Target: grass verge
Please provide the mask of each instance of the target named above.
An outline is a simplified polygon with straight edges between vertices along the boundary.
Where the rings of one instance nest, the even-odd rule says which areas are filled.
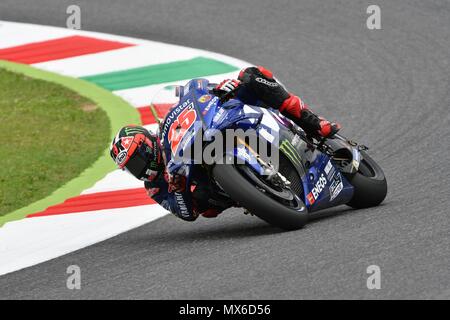
[[[24,75],[0,69],[0,121],[2,129],[0,155],[3,171],[0,177],[0,215],[6,214],[45,197],[68,181],[76,177],[100,156],[109,139],[109,121],[106,113],[92,101],[70,90],[55,83],[31,78]]]
[[[1,197],[0,226],[6,222],[22,218],[26,215],[42,210],[51,205],[57,204],[91,186],[114,168],[108,154],[108,143],[117,129],[124,124],[140,123],[137,111],[121,99],[109,92],[85,81],[57,75],[23,65],[0,61],[0,67],[7,70],[1,70],[0,77],[1,92],[0,97],[0,112],[2,132],[0,155],[3,162],[0,186]]]

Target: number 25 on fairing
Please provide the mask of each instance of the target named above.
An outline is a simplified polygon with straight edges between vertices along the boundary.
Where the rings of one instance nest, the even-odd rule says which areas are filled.
[[[172,124],[169,129],[168,135],[168,139],[171,143],[171,148],[172,154],[175,154],[176,150],[184,135],[190,128],[194,124],[196,117],[196,113],[194,109],[187,108],[182,111],[175,121]]]

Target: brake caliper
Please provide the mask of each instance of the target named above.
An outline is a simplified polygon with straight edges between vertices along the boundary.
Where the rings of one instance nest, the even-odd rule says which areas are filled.
[[[283,189],[289,188],[291,184],[291,182],[279,172],[275,170],[275,168],[270,164],[265,163],[261,163],[261,164],[264,168],[264,176],[268,178],[265,179],[273,185],[279,187]]]

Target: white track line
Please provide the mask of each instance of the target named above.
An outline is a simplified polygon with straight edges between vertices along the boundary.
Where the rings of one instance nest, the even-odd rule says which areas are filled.
[[[49,71],[75,77],[80,77],[105,73],[113,71],[125,70],[144,66],[172,62],[178,60],[186,60],[198,56],[198,52],[192,49],[183,49],[172,50],[170,46],[163,44],[148,44],[131,47],[126,47],[121,49],[86,55],[53,61],[34,64],[35,67]]]
[[[66,30],[59,28],[46,29],[46,32],[39,32],[37,33],[30,29],[30,25],[26,24],[15,23],[0,21],[0,49],[16,46],[27,44],[29,43],[50,40],[67,36],[68,35]]]
[[[8,223],[0,229],[0,275],[16,271],[72,252],[107,239],[157,219],[168,213],[158,205],[147,205],[128,208],[113,209],[94,211],[87,213],[80,213],[25,219]]]
[[[89,194],[101,192],[123,190],[128,189],[139,188],[143,188],[143,183],[125,172],[121,170],[115,170],[107,175],[99,181],[92,187],[83,191],[82,194]]]

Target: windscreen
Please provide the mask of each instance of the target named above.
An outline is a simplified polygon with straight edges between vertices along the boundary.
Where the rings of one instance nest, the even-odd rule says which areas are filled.
[[[170,109],[179,102],[179,98],[180,94],[183,94],[184,87],[181,85],[166,85],[168,86],[161,87],[153,96],[151,100],[150,107],[152,113],[158,123],[162,121]]]

